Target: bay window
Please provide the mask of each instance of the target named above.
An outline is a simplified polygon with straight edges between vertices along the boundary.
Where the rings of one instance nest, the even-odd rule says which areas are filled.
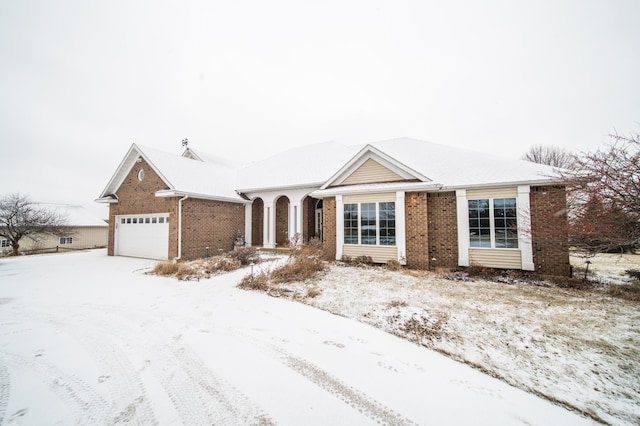
[[[518,248],[517,215],[516,198],[490,198],[488,199],[468,200],[470,247],[493,248]]]
[[[385,245],[392,246],[396,245],[395,202],[367,202],[363,203],[352,203],[344,204],[344,244],[350,244],[373,245]]]

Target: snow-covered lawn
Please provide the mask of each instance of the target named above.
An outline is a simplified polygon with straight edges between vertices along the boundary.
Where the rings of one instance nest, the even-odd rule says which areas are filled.
[[[306,305],[237,289],[236,284],[247,273],[246,269],[195,282],[186,282],[144,274],[153,262],[137,259],[107,257],[104,250],[87,252],[0,259],[0,424],[30,425],[71,424],[376,424],[593,424],[591,420],[438,353],[349,318],[338,316]],[[353,271],[336,269],[333,281],[349,280],[353,294],[367,294]],[[385,287],[385,272],[365,271],[381,283],[369,282],[369,286]],[[329,300],[332,290],[329,284],[317,301]],[[349,299],[337,293],[332,304],[341,305]],[[449,311],[447,326],[457,314]]]
[[[590,291],[539,286],[518,282],[511,284],[487,281],[456,281],[447,279],[441,274],[426,272],[393,272],[377,267],[352,267],[333,265],[329,270],[310,282],[279,285],[283,295],[340,315],[367,323],[439,351],[476,367],[511,384],[576,408],[596,418],[612,424],[640,424],[640,304],[608,296],[605,291]],[[591,260],[601,279],[608,273],[619,278],[621,270],[640,267],[640,255],[622,258],[606,255]]]

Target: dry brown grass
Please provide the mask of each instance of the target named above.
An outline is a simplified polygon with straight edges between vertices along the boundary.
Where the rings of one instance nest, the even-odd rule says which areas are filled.
[[[218,273],[234,271],[251,262],[260,263],[259,252],[251,248],[246,248],[236,251],[227,253],[223,255],[189,261],[181,261],[169,260],[156,263],[151,272],[153,274],[163,276],[173,276],[180,280],[198,280],[207,278]]]
[[[304,283],[314,278],[316,274],[324,270],[326,265],[322,258],[322,244],[316,240],[311,240],[308,244],[292,246],[288,260],[282,265],[270,271],[263,271],[253,276],[249,275],[244,278],[238,286],[239,288],[263,291],[271,295],[278,296],[286,295],[291,292],[281,285],[283,284],[297,282]],[[317,297],[321,292],[317,287],[310,287],[306,289],[305,296],[310,298]]]
[[[388,270],[395,271],[399,271],[403,269],[403,267],[401,263],[399,261],[395,260],[391,259],[393,260],[388,260],[385,265]]]
[[[636,284],[612,284],[607,287],[607,294],[614,297],[634,302],[640,302],[640,285]]]
[[[238,287],[243,289],[254,290],[265,291],[269,290],[269,274],[263,270],[262,272],[253,275],[249,274],[244,277],[243,278],[238,286]]]

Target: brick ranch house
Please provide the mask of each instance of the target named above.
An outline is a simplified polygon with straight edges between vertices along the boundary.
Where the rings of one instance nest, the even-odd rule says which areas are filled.
[[[411,268],[429,269],[476,265],[496,268],[528,270],[550,275],[569,275],[569,263],[565,187],[553,176],[553,170],[547,166],[502,158],[407,138],[400,138],[356,146],[347,146],[331,142],[291,150],[242,168],[235,168],[188,148],[180,156],[133,144],[97,201],[110,204],[108,254],[156,259],[193,259],[232,250],[238,230],[242,233],[247,245],[268,248],[287,246],[290,237],[297,236],[304,242],[314,237],[321,238],[329,258],[368,256],[380,264],[393,259]]]

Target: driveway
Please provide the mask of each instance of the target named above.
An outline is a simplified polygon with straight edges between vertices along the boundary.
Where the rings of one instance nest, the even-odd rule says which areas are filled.
[[[87,252],[0,259],[0,424],[189,424],[431,424],[593,424],[591,420],[501,382],[463,364],[353,320],[337,316],[300,304],[234,288],[246,269],[199,282],[185,282],[144,274],[153,263],[147,260],[106,256],[104,249]]]

